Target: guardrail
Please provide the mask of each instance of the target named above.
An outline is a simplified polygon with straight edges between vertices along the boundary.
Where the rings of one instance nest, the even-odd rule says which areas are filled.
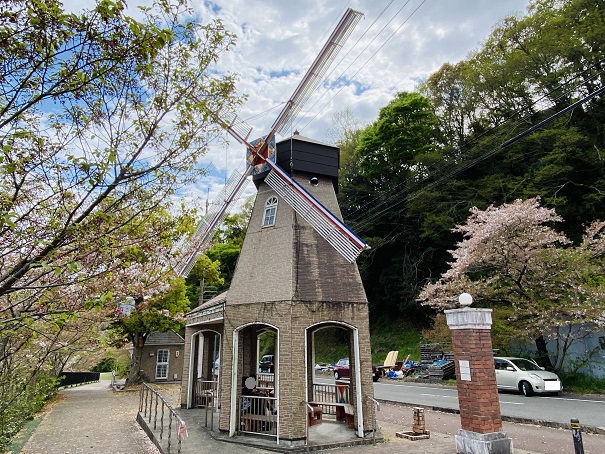
[[[171,448],[173,424],[173,419],[175,422],[175,431],[178,442],[178,453],[181,453],[181,447],[182,439],[187,436],[187,431],[185,423],[160,393],[145,383],[142,384],[140,394],[140,399],[139,412],[143,414],[143,418],[148,418],[148,424],[150,424],[153,416],[153,430],[157,430],[158,416],[158,407],[161,401],[160,416],[160,431],[159,438],[163,441],[164,431],[164,420],[165,410],[168,409],[167,444],[167,449],[169,453]]]
[[[98,382],[100,378],[100,372],[61,372],[61,378],[59,383],[59,387],[64,387],[82,384],[94,382]]]

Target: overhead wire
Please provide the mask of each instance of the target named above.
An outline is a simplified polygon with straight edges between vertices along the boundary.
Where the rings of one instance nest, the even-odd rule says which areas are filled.
[[[420,3],[377,49],[361,66],[352,76],[348,78],[320,109],[317,109],[317,113],[300,129],[303,129],[308,126],[311,122],[315,120],[319,113],[324,111],[327,106],[353,79],[376,55],[393,37],[412,17],[424,4],[428,0],[422,0]],[[408,0],[397,12],[393,17],[380,31],[367,46],[363,49],[362,54],[369,46],[404,8],[409,4],[411,0]],[[345,70],[342,74],[348,70],[355,61],[354,60]],[[318,100],[310,107],[313,107],[317,104]]]
[[[351,222],[360,230],[396,207],[407,201],[413,200],[428,190],[433,188],[474,166],[479,162],[486,160],[499,152],[503,149],[532,133],[561,116],[571,111],[595,97],[605,92],[605,87],[600,87],[571,105],[564,108],[544,120],[509,139],[491,148],[485,153],[474,159],[464,162],[457,167],[451,169],[435,180],[427,184],[425,182],[446,169],[433,167],[433,172],[427,172],[423,178],[408,179],[396,186],[403,189],[391,193],[383,202],[375,203],[380,197],[373,198],[351,214],[362,213],[356,218],[350,215]],[[508,126],[505,132],[500,131],[499,136],[515,130],[525,119],[523,113],[539,102],[543,102],[550,94],[571,83],[587,71],[597,66],[596,62],[591,68],[563,83],[528,106],[516,115],[517,122]],[[577,90],[585,81],[583,80],[550,102],[553,102]],[[482,137],[502,127],[514,117],[507,119],[502,123],[492,128],[481,136]],[[594,79],[605,73],[605,69],[594,75],[589,79]],[[413,188],[423,183],[421,188],[413,192]],[[454,152],[460,152],[465,147],[458,147]],[[356,223],[356,219],[362,219],[361,222]],[[474,149],[472,149],[466,153],[471,154]],[[396,200],[390,204],[386,202]],[[367,207],[372,207],[368,212]],[[402,198],[405,193],[409,194]],[[495,141],[498,136],[493,139]]]
[[[391,0],[383,9],[374,20],[366,29],[353,45],[331,70],[325,75],[324,80],[328,80],[332,74],[346,59],[371,29],[374,25],[383,15],[393,3],[396,0]],[[408,3],[411,0],[408,0],[388,22],[381,29],[371,41],[366,46],[346,69],[342,71],[340,76],[332,83],[328,89],[333,87],[342,76],[373,42]],[[306,110],[310,111],[321,100],[324,95],[322,95]]]
[[[343,85],[327,102],[324,106],[328,104],[345,86],[349,84],[353,77],[359,73],[369,62],[386,44],[408,21],[411,17],[427,0],[423,0],[421,3],[372,55],[364,63],[361,68],[346,81]],[[323,80],[325,80],[342,64],[347,56],[357,47],[361,40],[370,30],[378,20],[396,0],[390,0],[370,25],[366,29],[362,35],[347,53],[344,57],[342,57],[339,61]],[[360,53],[358,57],[343,71],[337,80],[340,80],[344,74],[367,49],[382,33],[386,28],[412,0],[407,0],[377,33],[376,35]],[[281,102],[265,110],[242,120],[246,123],[265,117],[272,111],[286,104],[286,102]],[[325,95],[318,97],[318,99],[307,111],[312,109]],[[314,120],[322,109],[320,109],[316,115],[307,122],[306,127]],[[289,87],[294,83],[292,82],[287,86]],[[308,56],[306,61],[310,60]],[[322,35],[325,36],[327,32]]]
[[[509,131],[514,131],[521,123],[525,122],[528,115],[532,115],[532,108],[548,100],[550,103],[549,107],[557,101],[580,87],[584,81],[581,82],[576,85],[552,100],[549,99],[550,95],[574,81],[601,64],[602,61],[594,64],[579,74],[564,82],[525,107],[475,138],[473,141],[455,149],[451,152],[459,155],[463,149],[467,149],[484,137],[492,134],[495,130],[503,128],[507,123],[515,118],[519,117],[514,124],[508,126],[507,131],[500,131],[500,135],[504,135]],[[410,182],[406,180],[394,188],[405,186],[403,190],[392,194],[389,198],[398,197],[409,188]],[[358,211],[362,212],[364,216],[367,214],[365,209],[369,206],[376,207],[375,201],[371,201],[354,212],[352,214]],[[601,71],[586,80],[589,81],[597,78],[604,71]],[[460,171],[466,170],[471,165],[467,163],[467,167]],[[445,162],[446,156],[441,159],[441,162]],[[418,182],[411,181],[412,186]],[[432,165],[433,169],[437,164]],[[496,137],[491,140],[495,141]]]

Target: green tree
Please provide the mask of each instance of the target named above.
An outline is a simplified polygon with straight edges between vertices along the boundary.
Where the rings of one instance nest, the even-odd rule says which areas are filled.
[[[125,338],[132,344],[133,352],[126,384],[131,385],[141,382],[140,368],[142,353],[147,337],[153,332],[165,332],[171,330],[180,331],[184,326],[184,315],[189,309],[189,301],[186,295],[186,287],[183,278],[177,278],[170,282],[170,286],[165,293],[148,298],[140,296],[134,299],[134,306],[128,315],[117,314],[117,320],[112,323],[112,328]]]
[[[378,119],[363,131],[355,152],[359,160],[359,168],[361,173],[370,183],[376,192],[387,192],[395,186],[411,176],[418,171],[416,165],[424,155],[432,154],[435,149],[433,139],[437,120],[427,98],[417,93],[409,93],[401,92],[387,106],[381,109]]]
[[[339,187],[338,197],[339,205],[345,219],[349,219],[365,208],[364,206],[371,192],[367,186],[367,180],[360,175],[359,158],[355,151],[359,144],[364,127],[354,116],[350,108],[333,115],[331,127],[328,133],[333,144],[339,148],[340,152]]]
[[[196,162],[216,129],[208,113],[222,106],[229,108],[238,101],[232,96],[233,78],[217,78],[209,68],[234,41],[218,22],[207,25],[180,21],[186,9],[184,4],[171,5],[166,3],[145,10],[145,21],[137,22],[125,15],[123,3],[104,0],[94,10],[78,15],[63,13],[58,3],[14,4],[15,10],[4,12],[1,19],[3,71],[1,77],[0,107],[2,192],[0,237],[4,265],[0,273],[0,291],[2,319],[46,313],[39,300],[40,288],[78,285],[108,271],[105,260],[108,252],[121,248],[120,236],[131,233],[132,223],[140,225],[180,187],[200,175]],[[128,248],[137,240],[130,234],[130,241],[124,244]],[[56,107],[49,110],[51,100]]]
[[[217,233],[215,237],[216,241],[210,249],[204,253],[211,261],[219,261],[220,278],[211,284],[217,286],[217,292],[223,291],[229,288],[246,233],[249,220],[251,215],[253,203],[253,197],[249,197],[240,208],[237,212],[231,214],[226,217],[222,227]]]
[[[372,249],[363,255],[358,262],[365,288],[370,300],[370,312],[373,320],[398,318],[404,312],[423,320],[422,310],[415,301],[417,290],[416,275],[423,256],[418,239],[412,235],[413,227],[406,218],[406,199],[398,196],[409,180],[414,180],[424,173],[423,163],[434,158],[438,151],[434,143],[437,121],[428,99],[417,93],[400,93],[385,107],[381,109],[378,119],[363,130],[360,135],[349,134],[350,140],[358,141],[353,158],[347,162],[357,167],[348,171],[340,187],[339,200],[343,202],[343,216],[357,232],[362,234]]]
[[[220,270],[221,264],[219,260],[212,261],[206,254],[202,254],[198,259],[188,276],[187,281],[192,283],[187,286],[188,299],[191,301],[191,306],[196,307],[202,304],[205,299],[204,294],[207,286],[218,287],[224,283],[224,279],[220,275]]]

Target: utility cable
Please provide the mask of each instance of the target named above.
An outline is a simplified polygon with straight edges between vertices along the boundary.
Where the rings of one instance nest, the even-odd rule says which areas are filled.
[[[532,108],[545,100],[550,95],[565,86],[580,78],[584,74],[600,64],[600,61],[593,65],[574,77],[564,82],[547,94],[544,95],[515,114],[505,119],[499,124],[494,126],[480,135],[472,142],[456,149],[450,152],[459,155],[462,153],[463,148],[468,149],[473,143],[477,143],[481,138],[492,134],[496,131],[501,129],[510,121],[517,118],[515,123],[507,127],[505,131],[499,132],[499,136],[505,135],[507,131],[513,132],[520,124],[525,121],[526,116],[521,116],[521,112],[530,112],[526,115],[533,115]],[[359,211],[363,217],[367,217],[368,212],[367,207],[371,206],[375,209],[384,204],[390,199],[397,198],[402,194],[408,192],[419,183],[418,180],[411,181],[407,179],[394,188],[403,187],[403,189],[394,193],[385,200],[377,205],[374,200],[368,202],[350,214],[349,218]],[[587,81],[581,80],[578,84],[570,88],[566,91],[550,102],[553,103],[575,91]],[[601,71],[588,79],[588,81],[596,79],[605,72]],[[496,148],[483,157],[485,159],[494,154],[500,148]],[[427,169],[427,176],[423,180],[430,178],[436,173]],[[470,163],[465,163],[460,171],[462,171],[474,165]],[[443,170],[443,168],[438,168],[438,163],[431,166],[437,171]],[[446,157],[441,159],[442,164],[446,162]],[[400,200],[394,204],[399,205]],[[472,147],[469,153],[473,151]],[[496,140],[495,137],[492,141]]]
[[[374,25],[392,4],[395,0],[391,0],[374,20],[366,29],[351,48],[324,78],[327,81],[332,74],[344,61],[371,29]],[[408,0],[379,31],[359,54],[336,79],[326,90],[326,91],[334,87],[337,81],[341,79],[346,72],[378,37],[384,30],[395,18],[408,3],[411,0]],[[325,94],[325,91],[306,111],[312,111],[314,106],[322,99]]]
[[[423,5],[428,0],[423,0],[400,25],[395,30],[384,42],[362,65],[336,92],[333,96],[329,98],[317,112],[301,129],[303,129],[309,125],[319,114],[319,113],[324,111],[329,103],[342,91],[344,87],[348,85],[352,80],[376,55],[392,38],[411,18]],[[395,16],[408,4],[410,0],[408,0],[400,9]],[[348,70],[352,64],[352,63],[344,70]]]
[[[578,101],[554,114],[542,121],[510,139],[493,148],[488,152],[473,160],[465,163],[461,166],[450,171],[441,177],[419,189],[419,190],[399,200],[395,203],[374,213],[369,217],[364,218],[363,223],[357,224],[359,229],[370,224],[369,222],[379,218],[383,214],[389,211],[393,208],[407,201],[413,200],[428,190],[433,188],[456,175],[472,167],[478,163],[496,154],[503,149],[515,143],[563,115],[586,103],[595,97],[605,92],[605,87],[601,87]],[[429,175],[423,180],[429,179]]]

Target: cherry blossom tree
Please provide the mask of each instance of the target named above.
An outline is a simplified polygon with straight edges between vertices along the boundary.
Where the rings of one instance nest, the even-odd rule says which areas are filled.
[[[202,24],[185,0],[160,1],[140,9],[136,18],[130,17],[124,0],[98,0],[87,11],[67,12],[59,0],[32,2],[5,0],[0,20],[0,239],[0,379],[23,396],[36,380],[36,372],[62,361],[53,352],[64,351],[69,338],[66,329],[96,312],[105,319],[123,298],[152,299],[169,289],[174,276],[170,267],[175,253],[173,246],[187,232],[190,211],[171,204],[180,190],[204,174],[197,162],[220,131],[213,118],[213,111],[232,112],[241,102],[235,94],[235,76],[215,71],[217,60],[235,44],[235,37],[218,21]],[[8,408],[0,408],[0,419],[13,411]]]
[[[138,297],[132,300],[133,305],[127,314],[117,309],[115,320],[112,324],[112,329],[122,335],[133,347],[126,385],[133,385],[141,382],[140,367],[143,349],[147,338],[154,331],[164,332],[170,330],[178,331],[184,327],[184,315],[190,307],[190,303],[187,297],[185,284],[183,278],[177,278],[170,283],[170,287],[164,292],[148,298]]]
[[[454,259],[449,268],[437,282],[426,284],[418,298],[424,304],[439,309],[456,307],[458,295],[464,292],[471,293],[478,305],[491,307],[506,315],[508,327],[516,337],[534,340],[540,359],[552,367],[546,348],[547,339],[564,342],[566,348],[558,350],[565,352],[573,340],[573,336],[559,339],[560,328],[580,324],[604,325],[605,302],[603,298],[604,244],[602,222],[595,222],[587,228],[582,244],[573,247],[567,237],[553,228],[563,220],[554,210],[540,206],[540,197],[526,200],[519,200],[497,207],[491,206],[484,210],[473,208],[466,224],[457,226],[454,231],[463,234],[463,239],[451,253]],[[556,354],[554,368],[562,368],[564,355]]]

